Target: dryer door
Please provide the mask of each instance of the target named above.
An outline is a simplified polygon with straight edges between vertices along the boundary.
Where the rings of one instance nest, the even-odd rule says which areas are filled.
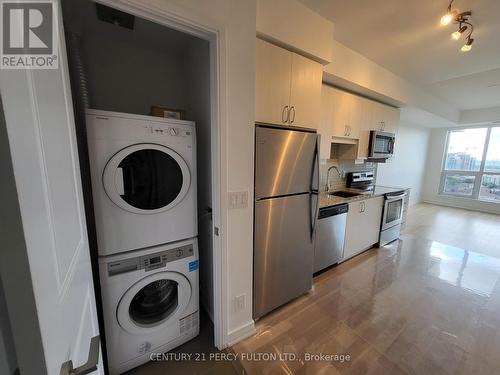
[[[155,144],[137,144],[123,149],[114,155],[106,165],[103,175],[103,184],[107,195],[118,206],[130,212],[142,214],[155,214],[172,208],[182,200],[188,191],[191,179],[188,166],[182,157],[174,151],[166,147]]]
[[[166,271],[156,273],[144,278],[129,288],[120,301],[117,308],[117,316],[118,322],[123,329],[133,334],[145,334],[150,332],[154,332],[168,325],[177,323],[182,316],[191,298],[191,286],[187,278],[176,272],[170,272]]]

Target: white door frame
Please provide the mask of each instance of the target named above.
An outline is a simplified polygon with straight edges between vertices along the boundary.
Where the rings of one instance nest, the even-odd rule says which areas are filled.
[[[194,14],[185,8],[166,2],[159,7],[132,0],[93,0],[99,3],[112,7],[167,27],[181,31],[209,41],[210,57],[211,135],[211,150],[213,223],[214,231],[219,231],[213,234],[213,246],[214,332],[215,346],[221,350],[229,345],[228,328],[228,315],[227,282],[228,278],[227,261],[227,248],[225,238],[227,223],[227,213],[226,201],[220,193],[227,191],[226,142],[226,131],[227,127],[226,112],[226,78],[227,74],[224,56],[226,56],[226,39],[224,26],[219,24],[212,20],[207,25],[207,19],[200,14]]]

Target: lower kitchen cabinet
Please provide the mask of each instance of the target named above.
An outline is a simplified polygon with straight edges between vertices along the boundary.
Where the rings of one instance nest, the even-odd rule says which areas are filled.
[[[357,254],[371,247],[379,241],[380,230],[384,200],[383,196],[357,201],[349,203],[349,209],[347,219],[346,233],[344,249],[344,255],[343,260],[348,259]]]

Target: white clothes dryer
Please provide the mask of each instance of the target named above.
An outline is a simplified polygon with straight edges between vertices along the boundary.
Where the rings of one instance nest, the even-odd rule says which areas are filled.
[[[157,245],[197,236],[195,124],[193,122],[97,110],[87,110],[86,121],[94,207],[99,255],[103,256]]]
[[[149,361],[151,353],[164,353],[199,335],[199,317],[198,256],[197,239],[187,240],[151,248],[99,258],[99,265],[106,341],[110,375],[119,374]]]

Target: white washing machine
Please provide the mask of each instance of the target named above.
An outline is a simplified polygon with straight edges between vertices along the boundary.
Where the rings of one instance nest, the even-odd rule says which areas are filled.
[[[87,110],[86,120],[94,206],[99,255],[103,256],[138,249],[193,237],[197,236],[195,126],[194,122],[96,110]]]
[[[105,332],[110,374],[119,374],[149,361],[151,353],[164,353],[199,335],[199,326],[198,251],[196,238],[137,251],[100,258],[99,263],[104,315]]]

